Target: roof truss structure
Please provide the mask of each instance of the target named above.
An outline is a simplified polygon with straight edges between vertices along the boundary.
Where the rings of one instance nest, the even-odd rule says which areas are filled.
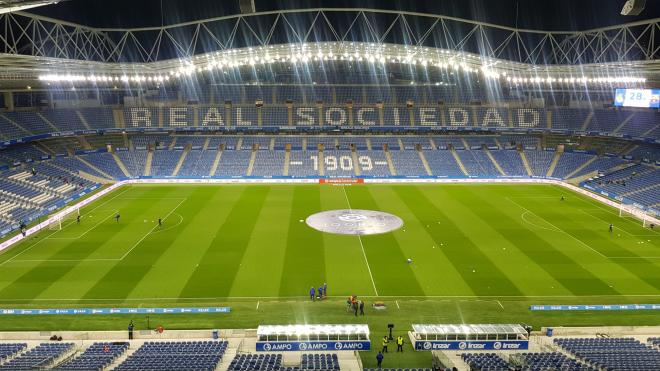
[[[123,29],[90,27],[22,12],[0,14],[0,51],[4,54],[110,63],[151,63],[171,59],[186,59],[200,54],[237,48],[264,46],[287,43],[342,42],[382,43],[432,47],[476,54],[491,58],[535,65],[570,65],[657,60],[660,54],[660,18],[621,25],[582,31],[548,31],[519,29],[440,15],[382,10],[346,8],[342,9],[320,9],[286,10],[220,17],[157,27]]]

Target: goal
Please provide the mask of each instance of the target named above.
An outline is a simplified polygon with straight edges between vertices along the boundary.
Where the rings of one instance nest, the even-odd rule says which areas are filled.
[[[635,206],[631,204],[619,204],[619,216],[626,218],[633,218],[641,221],[644,228],[657,224],[657,219],[650,215],[642,209]]]
[[[74,222],[80,214],[80,209],[77,207],[72,207],[55,216],[48,225],[48,230],[60,230],[69,223]]]

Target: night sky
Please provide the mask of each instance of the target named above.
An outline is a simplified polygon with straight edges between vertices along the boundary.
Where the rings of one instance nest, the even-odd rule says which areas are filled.
[[[660,0],[647,0],[646,10],[639,16],[623,16],[619,14],[625,0],[410,0],[406,1],[382,0],[359,1],[337,0],[318,0],[314,1],[294,0],[255,0],[256,11],[322,7],[357,7],[401,10],[439,14],[515,27],[548,30],[581,30],[625,23],[640,20],[660,17]],[[239,13],[238,0],[70,0],[59,4],[28,10],[34,13],[97,27],[144,27],[188,21]]]

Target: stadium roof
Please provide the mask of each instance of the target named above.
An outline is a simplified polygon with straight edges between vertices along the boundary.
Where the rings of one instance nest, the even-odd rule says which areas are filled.
[[[446,15],[470,20],[526,29],[557,30],[578,31],[615,25],[660,17],[660,7],[654,6],[650,0],[646,9],[638,16],[621,16],[620,11],[625,0],[554,0],[550,1],[528,0],[417,0],[413,1],[371,0],[357,2],[352,0],[255,0],[255,7],[258,12],[267,11],[313,8],[374,8]],[[37,14],[94,27],[112,27],[123,28],[150,27],[198,20],[208,18],[239,14],[238,0],[228,1],[206,0],[138,0],[70,0],[69,2],[33,10]],[[48,0],[22,0],[22,2],[37,1],[44,2]]]
[[[286,9],[269,10],[248,14],[236,14],[235,3],[199,1],[192,7],[179,1],[72,1],[33,9],[34,13],[18,12],[0,15],[0,25],[5,31],[0,33],[0,80],[19,86],[40,76],[59,82],[97,82],[99,75],[103,81],[161,81],[178,73],[202,72],[216,68],[237,67],[278,62],[293,63],[315,59],[341,59],[361,61],[374,58],[381,63],[405,63],[426,66],[459,66],[468,71],[483,71],[486,76],[531,82],[563,80],[592,82],[645,81],[654,83],[660,79],[660,18],[638,20],[621,25],[584,29],[589,26],[606,24],[623,19],[615,14],[595,18],[588,12],[599,13],[612,8],[593,1],[576,2],[563,0],[544,5],[529,1],[504,1],[495,9],[490,1],[407,2],[398,4],[418,11],[392,10],[398,3],[386,1],[377,5],[392,9],[336,8],[344,2],[333,2],[334,8],[288,9],[297,2],[286,2]],[[257,1],[257,10],[273,8],[272,2]],[[289,48],[273,57],[273,48]],[[657,14],[659,10],[652,8],[642,18]]]

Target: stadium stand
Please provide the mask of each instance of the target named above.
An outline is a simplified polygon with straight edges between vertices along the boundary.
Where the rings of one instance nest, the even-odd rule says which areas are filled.
[[[496,177],[500,176],[498,170],[488,156],[485,150],[458,150],[456,152],[467,171],[470,176],[487,177]]]
[[[238,176],[246,176],[252,152],[243,150],[230,150],[226,151],[223,151],[220,162],[215,174],[217,176],[233,177]]]
[[[548,170],[555,154],[555,151],[533,151],[525,150],[524,152],[530,166],[532,170],[534,176],[542,177],[546,176]]]
[[[563,354],[558,352],[552,352],[550,353],[524,353],[513,355],[510,357],[516,360],[516,368],[524,370],[553,370],[570,371],[593,370],[593,368]]]
[[[426,171],[421,160],[417,151],[390,151],[391,158],[397,175],[402,176],[415,176],[426,175]]]
[[[133,353],[116,368],[115,371],[144,370],[157,370],[170,371],[189,370],[210,371],[215,370],[217,366],[220,362],[227,348],[227,341],[164,341],[162,342],[145,342],[138,350]]]
[[[595,171],[598,172],[606,172],[611,169],[618,166],[626,163],[626,161],[618,157],[605,156],[599,157],[595,160],[587,165],[574,175],[576,177],[582,176],[590,173]]]
[[[437,150],[433,151],[428,151],[424,153],[429,166],[433,175],[453,177],[463,177],[464,175],[450,151],[444,150]]]
[[[56,360],[68,353],[73,351],[74,347],[74,343],[43,343],[21,354],[5,363],[0,366],[0,370],[25,370],[44,369],[54,364]]]
[[[503,170],[507,176],[518,177],[524,177],[528,176],[521,159],[520,155],[517,151],[513,150],[496,150],[491,152],[492,156]]]
[[[251,175],[256,176],[280,176],[284,175],[283,173],[285,158],[285,153],[282,151],[272,151],[259,151],[256,153],[255,160]]]
[[[53,132],[61,130],[56,130],[47,123],[43,118],[39,116],[37,112],[29,111],[14,111],[4,113],[5,117],[13,122],[18,124],[26,131],[32,134],[41,134]]]
[[[103,343],[95,343],[90,346],[81,353],[57,366],[55,370],[61,371],[92,370],[102,370],[109,366],[129,348],[129,342],[105,342]]]
[[[273,371],[280,370],[282,365],[282,354],[238,354],[231,362],[227,370],[230,371]]]
[[[6,360],[15,356],[26,349],[29,346],[25,343],[0,343],[0,364]]]
[[[177,175],[180,177],[204,177],[209,176],[212,167],[218,152],[217,150],[191,150],[186,157]]]
[[[463,353],[460,358],[469,365],[472,370],[496,371],[503,370],[510,370],[510,363],[505,360],[495,353]]]
[[[179,150],[170,151],[164,150],[157,150],[153,152],[153,157],[151,167],[151,176],[158,177],[170,177],[173,173],[176,166],[183,152]]]
[[[648,370],[648,371],[657,370],[660,363],[660,351],[652,348],[632,338],[559,338],[554,340],[555,344],[578,359],[597,369],[641,371]]]
[[[126,167],[129,173],[133,177],[138,177],[144,175],[147,157],[147,152],[143,150],[137,151],[119,151],[116,153],[122,162]]]

